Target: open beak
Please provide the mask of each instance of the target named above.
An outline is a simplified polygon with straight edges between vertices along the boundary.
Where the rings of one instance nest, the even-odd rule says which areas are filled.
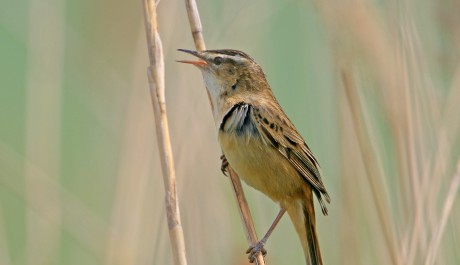
[[[198,67],[203,67],[208,65],[206,61],[202,60],[193,61],[187,60],[178,60],[177,62],[185,63],[194,65]],[[178,51],[182,51],[183,52],[188,53],[197,57],[200,59],[203,59],[202,55],[199,52],[190,50],[182,49],[178,49]]]

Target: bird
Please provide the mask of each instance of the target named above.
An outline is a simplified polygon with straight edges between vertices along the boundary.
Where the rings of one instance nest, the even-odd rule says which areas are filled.
[[[285,113],[276,99],[260,65],[245,52],[231,49],[208,50],[198,51],[179,49],[179,51],[195,56],[198,60],[181,60],[177,62],[192,64],[201,70],[210,101],[220,146],[223,153],[222,170],[228,163],[245,183],[266,195],[280,205],[280,211],[265,235],[259,242],[248,249],[249,259],[252,263],[259,252],[266,253],[264,246],[270,235],[285,212],[287,212],[300,239],[307,264],[316,265],[323,265],[316,227],[316,222],[313,195],[317,198],[323,214],[327,216],[328,212],[325,201],[330,204],[330,197],[321,178],[318,161],[294,125]]]

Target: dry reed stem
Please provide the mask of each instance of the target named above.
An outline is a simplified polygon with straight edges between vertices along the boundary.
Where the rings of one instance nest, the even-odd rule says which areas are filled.
[[[445,100],[445,104],[440,100],[442,95],[433,84],[429,53],[425,53],[417,25],[417,18],[411,14],[413,7],[410,2],[404,1],[393,5],[392,16],[396,16],[388,30],[392,32],[389,39],[384,28],[375,23],[381,21],[378,13],[373,12],[373,2],[366,1],[353,1],[342,6],[322,1],[318,1],[326,19],[339,36],[344,31],[348,32],[344,41],[351,40],[352,48],[359,48],[358,60],[360,55],[375,65],[376,72],[382,86],[381,92],[385,118],[389,123],[395,144],[395,160],[399,175],[396,179],[401,183],[403,204],[399,199],[397,207],[404,223],[391,223],[396,228],[392,232],[398,238],[397,231],[402,232],[405,238],[399,249],[399,261],[410,264],[427,262],[431,265],[435,260],[436,253],[429,254],[441,242],[434,243],[435,237],[439,236],[437,240],[441,240],[441,233],[435,231],[444,230],[442,221],[438,220],[439,195],[447,177],[449,177],[450,158],[456,154],[455,143],[459,136],[460,121],[457,117],[460,110],[458,100],[460,93],[460,72],[458,68],[453,81],[453,86]],[[355,102],[363,104],[351,107],[361,109],[362,125],[365,131],[371,129],[365,118],[368,113],[365,108],[365,103],[355,98]],[[385,178],[390,179],[392,177],[383,175],[374,181],[370,178],[377,176],[370,176],[369,181],[385,182]],[[444,210],[448,205],[449,200],[445,199]],[[364,163],[369,166],[365,157]],[[443,256],[439,255],[438,263]],[[427,258],[427,253],[431,256]]]
[[[342,178],[348,180],[342,182],[342,189],[345,191],[352,190],[362,191],[359,188],[359,183],[363,183],[361,177],[367,177],[359,172],[362,168],[355,165],[353,161],[359,151],[356,137],[353,137],[353,129],[351,125],[351,117],[350,108],[347,107],[348,103],[344,97],[344,91],[338,94],[340,111],[339,126],[340,130],[339,134],[341,138],[340,155],[342,157],[340,166]],[[341,229],[341,253],[340,260],[342,265],[352,264],[356,265],[361,257],[362,250],[356,247],[359,243],[358,235],[360,226],[356,222],[359,218],[359,205],[355,202],[364,202],[359,197],[359,192],[343,192],[339,202],[343,202],[340,207],[341,215],[346,217],[339,222]]]
[[[393,225],[389,216],[391,214],[386,197],[382,190],[385,190],[380,180],[383,178],[383,169],[374,147],[368,127],[366,125],[358,93],[353,81],[352,71],[343,69],[342,74],[342,79],[348,104],[351,109],[351,115],[358,141],[369,182],[371,187],[379,218],[392,263],[393,264],[402,264],[397,249]]]
[[[414,122],[415,124],[414,117],[418,115],[412,111],[413,109],[414,100],[412,96],[411,89],[414,85],[409,71],[416,67],[413,60],[415,55],[414,46],[414,41],[411,35],[415,34],[414,29],[409,26],[409,18],[405,18],[401,23],[401,48],[402,72],[401,76],[402,82],[401,90],[404,90],[400,93],[402,106],[400,123],[402,131],[402,138],[407,162],[406,166],[411,183],[410,184],[413,203],[417,209],[419,209],[418,205],[421,201],[420,183],[417,160],[416,145],[415,129]]]
[[[240,214],[243,224],[245,232],[246,237],[249,245],[251,246],[257,243],[258,241],[257,235],[255,229],[249,207],[246,200],[239,176],[232,169],[230,164],[228,170],[229,174],[229,178],[232,186],[234,195],[237,202]],[[200,51],[206,49],[202,32],[203,32],[200,18],[197,6],[195,0],[186,0],[185,2],[190,26],[196,49]],[[260,265],[264,265],[265,263],[263,255],[259,252],[256,258],[256,264]],[[208,92],[208,98],[212,108],[212,103],[210,100],[210,96]]]
[[[414,85],[411,79],[409,71],[416,67],[414,60],[414,41],[411,35],[415,34],[414,29],[409,26],[408,18],[401,18],[400,24],[402,24],[400,28],[400,43],[399,47],[402,72],[401,77],[402,89],[403,87],[402,99],[404,108],[402,112],[403,119],[401,119],[401,123],[406,152],[405,152],[408,165],[406,165],[411,182],[411,188],[410,193],[412,196],[414,212],[414,219],[411,231],[408,235],[409,238],[405,247],[405,260],[408,264],[412,264],[415,257],[416,249],[416,245],[418,241],[418,237],[422,234],[421,228],[423,227],[422,222],[423,222],[422,217],[424,211],[423,206],[424,205],[422,196],[421,187],[422,186],[417,169],[415,154],[414,130],[413,113],[411,105],[412,104],[411,89]]]
[[[448,218],[450,215],[455,198],[457,194],[460,182],[460,159],[457,164],[457,170],[451,181],[449,190],[446,196],[445,203],[444,201],[441,217],[438,224],[435,226],[436,228],[427,249],[427,255],[424,264],[429,265],[434,264],[435,259],[438,248],[440,244],[445,227],[447,223]]]
[[[233,189],[235,198],[238,203],[239,207],[240,215],[244,227],[246,238],[249,244],[254,244],[258,242],[257,236],[253,222],[252,216],[246,200],[239,176],[233,170],[230,166],[228,169],[230,181]],[[258,253],[256,260],[256,264],[262,265],[266,263],[265,262],[262,254]]]
[[[189,22],[193,39],[197,50],[201,51],[206,49],[204,40],[203,35],[203,33],[201,21],[196,3],[194,0],[187,0],[185,2],[186,4],[186,8],[189,20]]]
[[[448,141],[450,142],[457,137],[459,137],[460,129],[460,119],[456,118],[460,110],[460,104],[457,103],[460,98],[460,62],[457,66],[453,79],[449,94],[446,98],[446,102],[444,106],[442,119],[441,124],[444,127],[446,127]]]
[[[158,27],[157,22],[156,3],[152,0],[143,0],[145,25],[146,29],[147,45],[150,63],[148,70],[148,78],[155,120],[156,129],[162,167],[165,192],[165,203],[168,225],[170,241],[172,249],[174,264],[179,265],[186,265],[187,263],[184,239],[182,226],[180,220],[180,216],[177,192],[172,150],[170,140],[169,129],[166,111],[165,95],[164,72],[164,63],[161,39],[157,30]]]
[[[397,169],[398,175],[402,176],[406,175],[405,150],[405,140],[404,142],[401,125],[405,123],[401,120],[403,109],[402,99],[400,95],[401,91],[401,84],[397,82],[400,78],[399,64],[395,63],[394,59],[394,50],[387,38],[386,30],[382,24],[382,20],[376,9],[366,1],[354,1],[334,4],[326,1],[318,1],[319,6],[327,23],[331,31],[335,33],[342,46],[340,53],[346,57],[348,52],[353,56],[357,56],[357,61],[364,58],[364,62],[369,63],[373,66],[374,72],[377,78],[385,88],[381,90],[385,117],[389,124],[391,131],[396,143]],[[403,190],[401,197],[404,201],[405,212],[412,207],[407,196],[409,196],[411,187],[406,178],[401,177],[399,186]],[[359,50],[359,54],[356,54],[356,50]]]
[[[427,69],[425,56],[422,50],[418,32],[413,21],[409,17],[406,13],[404,21],[408,21],[400,27],[405,31],[401,34],[402,44],[402,49],[406,50],[406,66],[409,70],[413,80],[410,86],[412,93],[415,108],[411,110],[415,117],[415,123],[419,127],[410,135],[409,139],[416,139],[415,143],[418,149],[414,158],[419,160],[418,168],[420,168],[423,174],[417,174],[412,178],[417,178],[417,183],[414,183],[414,194],[415,216],[412,227],[411,238],[409,242],[407,258],[405,261],[409,264],[413,263],[417,253],[417,249],[423,250],[427,249],[428,235],[428,231],[426,221],[424,217],[427,211],[430,217],[432,212],[436,209],[437,196],[442,178],[446,173],[447,165],[444,161],[450,156],[451,151],[446,142],[445,131],[440,121],[441,116],[439,103],[436,99],[429,73]],[[429,148],[429,143],[436,140],[436,150],[435,155],[428,155],[433,153]],[[433,141],[433,137],[437,134],[437,139]],[[432,227],[434,230],[438,227]]]

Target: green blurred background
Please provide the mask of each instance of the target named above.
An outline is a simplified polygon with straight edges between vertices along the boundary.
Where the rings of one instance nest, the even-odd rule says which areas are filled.
[[[460,7],[458,0],[432,1],[306,1],[292,0],[278,1],[244,0],[224,1],[198,0],[198,6],[203,24],[207,49],[230,48],[246,51],[262,66],[276,96],[317,157],[322,167],[324,181],[332,200],[327,218],[317,213],[318,232],[325,264],[403,264],[460,264],[460,214],[457,165],[460,152]],[[0,265],[23,264],[172,264],[164,206],[164,192],[146,72],[148,63],[141,1],[47,0],[1,1],[0,6]],[[199,70],[174,62],[188,56],[175,51],[179,48],[194,49],[183,1],[162,0],[158,6],[160,31],[165,55],[167,105],[176,170],[180,207],[189,264],[247,264],[245,238],[228,180],[220,172],[220,153],[207,97]],[[288,218],[284,218],[267,243],[267,264],[304,264],[300,243]],[[258,234],[262,236],[278,212],[278,207],[263,195],[245,186]],[[342,77],[354,79],[349,91],[343,84]]]

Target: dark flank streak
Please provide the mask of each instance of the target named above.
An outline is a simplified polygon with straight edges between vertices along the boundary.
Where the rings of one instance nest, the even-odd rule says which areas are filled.
[[[264,131],[264,133],[270,142],[273,146],[274,148],[279,149],[279,144],[273,137],[267,129],[263,126],[259,127]]]
[[[248,105],[248,109],[244,117],[243,123],[239,126],[238,130],[242,131],[240,132],[242,133],[246,130],[251,128],[253,125],[250,119],[250,115],[251,109],[250,105]]]
[[[234,113],[240,107],[245,103],[242,102],[237,104],[236,104],[227,112],[223,118],[219,129],[223,131],[225,127],[225,125],[227,121]]]
[[[246,109],[243,117],[241,117],[242,121],[239,121],[236,130],[237,135],[241,135],[246,134],[255,135],[257,132],[256,128],[251,118],[252,106],[248,104],[244,104]]]
[[[235,104],[227,113],[224,117],[221,124],[219,129],[223,131],[225,130],[226,123],[232,118],[238,117],[240,119],[237,121],[233,121],[236,127],[227,129],[232,130],[239,136],[246,134],[255,135],[257,134],[257,130],[251,118],[252,106],[248,104],[241,102],[242,103]]]

